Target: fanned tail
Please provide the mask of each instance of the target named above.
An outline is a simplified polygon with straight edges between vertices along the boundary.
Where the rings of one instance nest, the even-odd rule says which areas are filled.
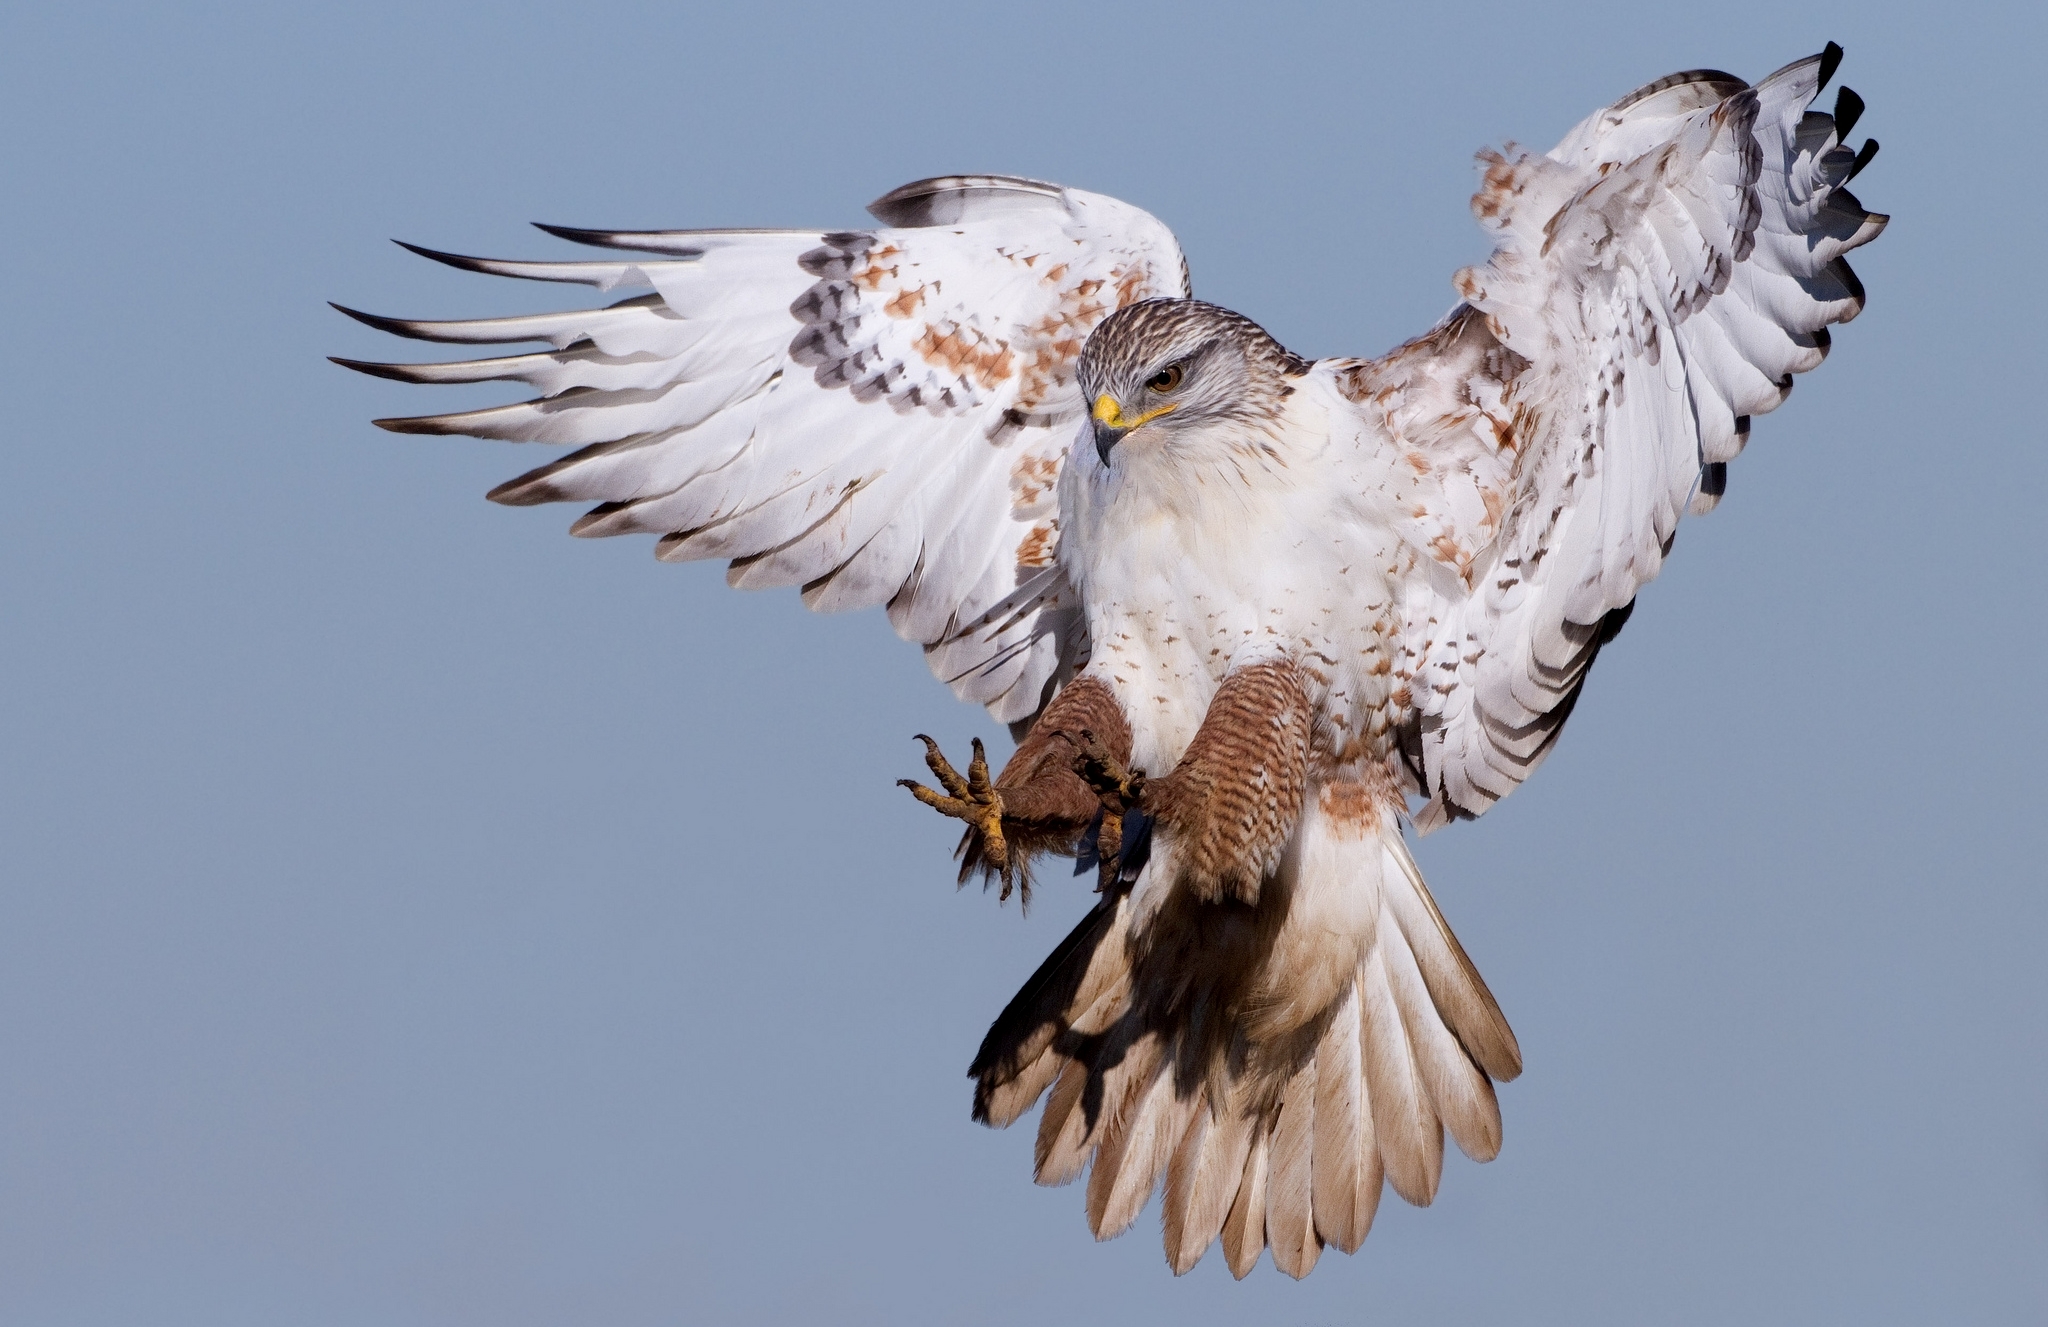
[[[973,1065],[976,1119],[1004,1128],[1045,1097],[1034,1155],[1038,1183],[1066,1184],[1088,1171],[1087,1216],[1099,1240],[1122,1234],[1162,1185],[1165,1253],[1176,1274],[1190,1270],[1219,1238],[1234,1276],[1246,1276],[1268,1246],[1280,1270],[1305,1277],[1328,1244],[1352,1253],[1369,1233],[1384,1182],[1411,1203],[1429,1204],[1440,1180],[1445,1131],[1473,1160],[1491,1160],[1502,1143],[1494,1084],[1520,1073],[1519,1047],[1491,995],[1436,908],[1390,814],[1330,812],[1356,799],[1313,798],[1287,857],[1255,905],[1178,898],[1152,882],[1172,878],[1156,860],[1131,892],[1103,899],[1042,965],[993,1025]]]

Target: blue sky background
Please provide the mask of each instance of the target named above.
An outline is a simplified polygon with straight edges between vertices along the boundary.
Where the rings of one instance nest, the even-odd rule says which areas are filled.
[[[2043,179],[2032,146],[2048,27],[2038,6],[1125,6],[451,7],[422,2],[327,9],[14,4],[0,14],[7,480],[0,493],[0,1320],[12,1324],[1269,1323],[2038,1323],[2048,1316],[2048,839],[2042,824]],[[1151,1218],[1108,1246],[1088,1237],[1079,1193],[1029,1183],[1030,1132],[972,1125],[964,1068],[989,1018],[1088,902],[1082,885],[1051,880],[1029,918],[951,886],[950,833],[896,789],[926,729],[953,747],[996,726],[949,696],[876,614],[816,619],[789,593],[734,595],[713,568],[659,566],[645,541],[569,541],[570,509],[502,510],[480,495],[538,458],[504,444],[384,435],[367,419],[501,399],[360,379],[324,362],[403,350],[323,305],[442,317],[571,306],[583,292],[461,275],[409,257],[384,237],[509,257],[566,253],[526,220],[597,226],[847,225],[894,184],[949,170],[1013,171],[1119,194],[1178,230],[1200,294],[1251,314],[1304,354],[1376,352],[1426,327],[1452,303],[1448,274],[1485,253],[1466,211],[1475,148],[1510,137],[1542,148],[1588,111],[1656,75],[1704,64],[1756,77],[1836,38],[1884,151],[1857,191],[1895,222],[1857,261],[1871,304],[1734,467],[1727,502],[1683,535],[1540,776],[1482,821],[1424,841],[1420,861],[1519,1034],[1529,1070],[1502,1091],[1507,1145],[1488,1167],[1454,1159],[1432,1210],[1387,1199],[1368,1245],[1295,1285],[1265,1265],[1240,1286],[1216,1258],[1174,1280]]]

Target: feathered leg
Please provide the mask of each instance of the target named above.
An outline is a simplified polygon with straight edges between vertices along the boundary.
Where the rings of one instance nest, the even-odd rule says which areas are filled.
[[[1043,853],[1071,853],[1104,805],[1100,796],[1077,772],[1084,747],[1099,751],[1118,763],[1128,759],[1132,734],[1122,708],[1108,686],[1086,676],[1068,685],[1052,700],[998,776],[991,780],[981,744],[977,738],[968,772],[961,776],[930,738],[924,737],[927,764],[944,789],[943,793],[910,780],[899,780],[918,800],[969,826],[959,849],[962,884],[976,873],[1001,882],[1000,898],[1007,900],[1014,890],[1029,904],[1031,859]]]
[[[1307,783],[1312,708],[1299,666],[1290,660],[1273,660],[1243,668],[1225,677],[1186,753],[1171,772],[1146,784],[1140,804],[1176,846],[1173,884],[1206,901],[1232,899],[1255,905],[1264,879],[1275,870],[1300,814]]]

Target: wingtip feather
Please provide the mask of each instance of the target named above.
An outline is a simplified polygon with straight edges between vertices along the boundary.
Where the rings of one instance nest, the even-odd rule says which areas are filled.
[[[373,425],[388,432],[404,434],[441,435],[452,431],[442,425],[442,416],[426,416],[422,417],[391,417],[372,419]]]
[[[604,247],[606,238],[615,232],[584,228],[563,226],[533,221],[528,224],[546,233],[572,242]]]
[[[1839,67],[1844,57],[1844,48],[1834,41],[1828,41],[1819,57],[1820,63],[1816,88],[1816,95],[1826,87]]]
[[[354,320],[378,330],[415,339],[420,339],[412,321],[364,312],[329,300],[330,307]]]
[[[461,270],[492,274],[487,260],[436,250],[394,238],[392,242],[414,254]]]
[[[672,258],[700,258],[704,251],[702,245],[686,243],[673,232],[608,230],[562,226],[532,221],[533,226],[550,235],[575,243],[597,248],[659,254]]]
[[[1843,85],[1838,92],[1832,116],[1838,143],[1845,141],[1866,109],[1866,104],[1863,98],[1847,85]]]
[[[412,366],[361,361],[338,356],[327,356],[330,362],[367,375],[396,381],[409,382],[417,381],[409,372]]]

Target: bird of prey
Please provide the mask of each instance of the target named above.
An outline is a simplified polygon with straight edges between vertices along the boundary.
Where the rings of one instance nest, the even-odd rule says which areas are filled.
[[[1670,552],[1680,517],[1713,508],[1755,416],[1775,408],[1865,300],[1844,255],[1884,227],[1846,188],[1877,147],[1845,145],[1863,102],[1843,87],[1828,115],[1810,108],[1842,56],[1834,45],[1751,86],[1725,72],[1693,70],[1654,81],[1586,119],[1548,153],[1485,152],[1473,210],[1495,249],[1453,278],[1459,301],[1437,327],[1378,358],[1301,359],[1247,318],[1191,297],[1186,259],[1161,221],[1109,197],[1002,175],[932,178],[886,193],[866,230],[547,231],[624,255],[601,261],[500,261],[415,251],[477,273],[645,292],[595,309],[455,322],[351,315],[402,337],[445,343],[548,343],[532,354],[428,364],[341,363],[409,383],[523,382],[540,395],[495,409],[377,421],[383,428],[574,448],[489,493],[499,503],[587,502],[575,535],[653,534],[661,560],[725,559],[733,587],[794,586],[820,612],[879,606],[955,692],[1009,725],[1017,750],[993,777],[978,741],[964,774],[925,738],[938,789],[910,784],[916,798],[965,823],[962,873],[1027,892],[1032,858],[1069,853],[1094,870],[1099,900],[996,1020],[971,1067],[975,1118],[1006,1127],[1043,1098],[1034,1163],[1041,1184],[1086,1179],[1086,1216],[1099,1239],[1125,1230],[1162,1184],[1165,1254],[1184,1273],[1217,1241],[1240,1278],[1268,1247],[1282,1272],[1306,1276],[1325,1245],[1357,1249],[1386,1186],[1416,1205],[1436,1194],[1446,1135],[1481,1162],[1502,1145],[1495,1086],[1521,1071],[1517,1040],[1420,878],[1402,834],[1478,815],[1524,780],[1554,744],[1597,656]]]

